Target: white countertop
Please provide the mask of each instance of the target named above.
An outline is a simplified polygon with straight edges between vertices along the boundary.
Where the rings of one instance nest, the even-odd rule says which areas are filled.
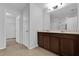
[[[59,33],[70,34],[79,34],[79,32],[67,32],[55,31],[36,31],[39,32],[43,32],[54,33]]]

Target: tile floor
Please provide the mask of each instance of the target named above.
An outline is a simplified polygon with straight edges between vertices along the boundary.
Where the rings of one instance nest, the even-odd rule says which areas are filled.
[[[17,41],[14,39],[7,39],[7,48],[2,50],[0,50],[0,56],[57,56],[57,55],[51,52],[39,47],[35,48],[30,50],[28,49],[24,46],[15,42]]]

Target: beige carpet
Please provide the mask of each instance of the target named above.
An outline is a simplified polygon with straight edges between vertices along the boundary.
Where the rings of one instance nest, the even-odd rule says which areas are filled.
[[[34,49],[28,50],[30,49],[28,49],[24,46],[20,44],[17,44],[15,39],[8,39],[7,42],[7,48],[6,49],[0,50],[0,56],[57,56],[57,55],[44,49],[39,47]]]

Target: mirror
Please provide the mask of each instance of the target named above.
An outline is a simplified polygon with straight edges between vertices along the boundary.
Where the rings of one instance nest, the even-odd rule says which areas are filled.
[[[51,12],[50,15],[50,28],[51,26],[50,30],[55,31],[68,32],[77,32],[78,22],[78,16],[77,18],[78,14],[77,16],[78,10],[78,3],[66,3],[68,4],[64,7],[56,11]]]

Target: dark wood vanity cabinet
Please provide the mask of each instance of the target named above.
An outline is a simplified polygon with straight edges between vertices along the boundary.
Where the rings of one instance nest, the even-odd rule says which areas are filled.
[[[50,45],[49,38],[49,34],[47,33],[43,33],[43,37],[44,43],[44,48],[45,48],[49,50],[49,45],[50,47],[49,43]]]
[[[59,38],[54,37],[52,34],[43,32],[38,32],[38,43],[39,47],[41,47],[51,51],[57,53],[59,53]]]
[[[59,53],[59,38],[55,37],[51,34],[50,37],[50,49],[52,52]]]
[[[69,55],[74,55],[74,40],[70,39],[60,39],[60,51],[61,55],[65,55],[66,57],[66,55],[71,56]]]
[[[49,34],[45,33],[41,33],[43,32],[39,33],[38,34],[38,44],[41,48],[42,47],[46,49],[49,49],[49,45],[50,47],[49,42],[50,44],[49,39]]]
[[[44,48],[44,42],[43,33],[38,33],[38,44],[39,46]]]
[[[38,32],[38,45],[43,48],[58,54],[60,55],[69,56],[79,56],[79,35],[77,34],[69,34],[55,33],[50,33],[42,32]]]

